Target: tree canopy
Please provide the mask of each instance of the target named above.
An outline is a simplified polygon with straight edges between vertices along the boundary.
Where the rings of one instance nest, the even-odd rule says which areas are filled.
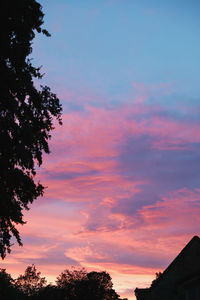
[[[0,254],[3,259],[8,251],[10,253],[11,241],[11,236],[15,237],[19,245],[22,245],[20,235],[15,224],[24,224],[23,215],[23,209],[29,209],[29,204],[33,202],[38,196],[43,196],[44,188],[40,182],[35,182],[36,166],[42,165],[42,156],[44,152],[49,153],[49,149],[48,142],[51,136],[50,133],[53,128],[53,119],[56,118],[61,125],[61,118],[62,108],[56,95],[51,92],[49,87],[41,85],[40,89],[36,88],[34,80],[43,78],[39,67],[34,67],[30,58],[32,50],[32,42],[36,33],[42,33],[49,37],[49,32],[42,27],[44,15],[40,4],[34,0],[2,0],[0,14],[0,79],[0,176]]]
[[[37,272],[35,265],[31,265],[33,266],[28,266],[25,271],[25,274],[18,277],[15,282],[16,286],[25,294],[29,296],[35,295],[38,294],[41,289],[46,286],[47,281],[46,281],[45,277],[42,277],[40,276],[41,272]]]
[[[64,294],[67,299],[72,300],[104,300],[102,299],[109,300],[118,300],[122,299],[118,295],[113,288],[112,280],[109,274],[105,271],[101,272],[96,272],[94,271],[89,273],[84,269],[72,270],[67,269],[58,276],[56,282],[58,287],[62,289]]]
[[[33,265],[26,268],[24,275],[20,275],[15,281],[9,274],[7,274],[5,269],[0,269],[0,296],[5,295],[5,299],[19,300],[46,300],[44,299],[53,300],[117,300],[127,300],[127,298],[121,299],[113,288],[113,284],[110,275],[106,272],[88,272],[84,269],[70,270],[66,270],[57,277],[56,285],[50,284],[46,286],[46,278],[39,276],[42,274],[37,271],[35,265]]]

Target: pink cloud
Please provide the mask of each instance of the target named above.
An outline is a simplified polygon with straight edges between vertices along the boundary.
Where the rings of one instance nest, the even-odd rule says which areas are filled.
[[[151,177],[147,180],[140,176],[134,180],[122,175],[118,162],[121,152],[128,141],[132,138],[148,137],[149,145],[150,149],[161,150],[177,150],[192,149],[194,143],[200,142],[199,125],[187,122],[178,121],[172,118],[161,117],[153,115],[153,111],[158,109],[158,107],[150,107],[149,118],[142,116],[149,110],[146,105],[137,104],[132,106],[127,106],[108,109],[97,107],[86,106],[85,111],[81,112],[72,112],[63,116],[63,126],[55,131],[53,135],[53,142],[51,145],[52,154],[49,156],[45,156],[43,167],[39,173],[39,177],[45,186],[49,186],[45,194],[48,199],[62,199],[66,201],[92,201],[100,197],[101,201],[105,198],[110,197],[116,199],[128,197],[137,193],[141,190],[141,185],[151,181]],[[140,106],[140,111],[136,108]]]
[[[15,274],[24,271],[26,264],[36,261],[40,270],[52,281],[59,273],[72,264],[84,266],[89,269],[106,270],[111,273],[118,290],[126,295],[128,289],[149,284],[154,277],[154,273],[165,268],[194,234],[199,234],[200,196],[198,182],[198,162],[199,158],[197,152],[190,153],[200,141],[199,123],[163,114],[163,108],[158,105],[149,106],[146,102],[150,88],[134,85],[140,91],[138,101],[128,101],[128,104],[104,108],[100,106],[85,105],[81,96],[77,101],[82,103],[85,108],[81,111],[71,111],[63,116],[63,126],[55,129],[50,146],[52,153],[44,158],[44,163],[38,174],[39,178],[44,186],[48,186],[45,192],[45,197],[36,201],[29,211],[25,213],[25,218],[28,222],[20,230],[25,241],[23,248],[14,247],[13,253],[2,264]],[[166,87],[164,93],[168,93],[170,88]],[[151,87],[152,91],[157,91],[157,87]],[[64,97],[71,97],[70,93]]]
[[[169,235],[174,235],[181,234],[185,233],[189,235],[195,232],[198,234],[198,229],[197,224],[200,219],[200,189],[190,190],[184,188],[181,190],[179,190],[164,196],[163,195],[162,201],[159,201],[153,204],[142,208],[139,213],[143,220],[146,225],[152,230],[158,230],[158,231],[162,230],[163,233],[167,233]]]
[[[152,140],[152,147],[159,147],[160,143],[164,147],[168,147],[172,144],[177,145],[183,145],[186,143],[196,143],[200,141],[199,124],[192,124],[191,121],[178,121],[174,118],[169,118],[161,116],[154,116],[153,113],[159,111],[160,107],[149,107],[145,105],[137,104],[110,109],[106,109],[101,107],[96,107],[86,106],[85,111],[83,112],[73,112],[64,116],[63,119],[64,126],[56,131],[53,136],[54,140],[54,144],[52,146],[52,152],[54,152],[54,157],[58,154],[64,156],[66,160],[68,155],[70,160],[72,155],[77,156],[83,156],[99,158],[106,157],[115,157],[119,152],[118,146],[123,144],[127,139],[133,135],[135,136],[148,135],[155,138],[156,137],[160,139],[160,142]]]

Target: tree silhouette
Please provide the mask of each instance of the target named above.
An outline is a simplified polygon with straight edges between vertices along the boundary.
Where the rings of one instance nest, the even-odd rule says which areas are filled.
[[[19,245],[22,245],[19,233],[16,228],[16,224],[24,224],[23,215],[23,209],[29,209],[28,205],[34,201],[38,196],[42,196],[44,188],[39,182],[33,181],[36,174],[36,166],[42,164],[42,156],[43,152],[49,153],[48,142],[50,138],[50,132],[53,128],[53,119],[56,118],[61,125],[61,115],[62,109],[58,99],[55,94],[51,93],[50,88],[46,86],[36,89],[34,82],[35,79],[41,79],[42,75],[39,68],[33,66],[29,57],[32,51],[32,41],[37,31],[49,36],[48,32],[42,28],[43,20],[44,15],[42,11],[41,5],[34,0],[2,0],[0,14],[0,94],[0,193],[1,197],[0,202],[0,254],[3,259],[8,251],[10,253],[11,241],[11,236],[15,237]]]
[[[6,297],[11,296],[13,293],[13,285],[14,281],[11,277],[10,274],[7,273],[5,269],[0,269],[0,293],[1,297],[5,298],[6,300]]]
[[[87,272],[85,268],[81,268],[76,270],[77,269],[72,268],[71,270],[67,269],[62,272],[57,278],[56,283],[58,287],[65,288],[68,284],[73,285],[74,285],[79,281],[86,280],[87,278]]]
[[[25,271],[25,274],[18,277],[15,282],[16,287],[24,293],[25,295],[30,296],[37,295],[41,289],[45,287],[47,282],[45,278],[46,277],[40,277],[41,272],[37,272],[35,265],[33,264],[32,266],[28,266]]]
[[[78,269],[66,270],[57,277],[57,285],[50,284],[46,285],[46,278],[39,276],[42,274],[37,271],[34,264],[26,268],[24,275],[20,275],[16,280],[12,279],[11,275],[7,273],[5,269],[0,269],[0,299],[17,300],[81,300],[129,300],[126,298],[120,298],[113,288],[113,284],[110,275],[106,272],[88,272],[83,268]]]
[[[101,272],[91,272],[87,273],[87,272],[84,268],[77,270],[66,270],[59,275],[56,282],[59,289],[62,289],[64,292],[64,299],[73,300],[103,300],[101,299],[108,300],[122,300],[113,288],[112,280],[109,274],[105,271]]]
[[[6,272],[6,269],[1,269],[0,267],[0,299],[17,300],[25,300],[26,298],[26,296],[19,290],[15,287],[14,280],[11,276],[11,275]]]
[[[151,286],[152,287],[156,285],[157,285],[158,282],[162,279],[163,275],[163,273],[161,272],[156,272],[156,274],[155,272],[156,278],[152,281]]]

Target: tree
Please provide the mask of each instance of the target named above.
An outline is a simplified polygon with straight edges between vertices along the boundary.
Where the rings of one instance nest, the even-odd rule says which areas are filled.
[[[161,272],[156,272],[156,274],[155,272],[156,278],[152,281],[151,286],[152,287],[156,285],[157,285],[158,282],[162,279],[163,275],[163,273]]]
[[[18,277],[15,282],[16,287],[22,291],[22,292],[28,296],[30,296],[37,295],[41,289],[45,287],[47,282],[45,278],[46,277],[40,277],[41,272],[37,272],[35,265],[33,264],[32,266],[28,266],[25,271],[25,274]]]
[[[92,281],[92,280],[98,282],[98,285],[102,287],[106,290],[112,289],[113,285],[111,277],[108,273],[104,271],[102,272],[97,272],[93,271],[87,274],[88,279]]]
[[[39,290],[39,291],[36,298],[38,300],[67,300],[65,296],[64,290],[62,288],[58,288],[57,286],[50,284],[45,287]]]
[[[15,224],[24,224],[23,215],[23,209],[29,209],[29,204],[33,202],[38,196],[43,196],[44,188],[39,182],[35,182],[36,166],[42,165],[42,156],[44,152],[49,154],[49,149],[48,142],[51,136],[50,133],[53,128],[53,121],[55,117],[61,125],[61,118],[62,108],[58,98],[51,92],[49,87],[41,85],[40,89],[36,88],[34,81],[43,77],[40,71],[40,67],[33,67],[30,57],[32,50],[32,42],[36,32],[49,36],[48,32],[42,28],[44,14],[43,14],[41,5],[34,0],[2,0],[0,14],[0,81],[0,192],[0,254],[3,259],[11,249],[11,236],[15,237],[19,245],[22,245],[21,239]]]
[[[63,288],[67,287],[67,285],[75,285],[77,282],[82,281],[87,279],[87,272],[85,268],[81,268],[76,270],[77,269],[72,268],[71,270],[67,269],[62,272],[57,278],[56,283],[58,287]]]
[[[113,288],[112,280],[109,274],[105,271],[101,272],[88,272],[84,269],[77,270],[66,270],[59,275],[56,282],[58,287],[64,291],[64,299],[73,300],[122,300]]]
[[[66,298],[70,300],[75,299],[80,299],[78,298],[80,287],[80,285],[83,285],[83,281],[84,283],[87,279],[87,271],[83,268],[81,268],[77,270],[73,268],[72,270],[67,269],[58,276],[56,282],[58,289],[63,291],[64,298]]]
[[[0,293],[1,297],[5,298],[5,299],[13,294],[13,287],[14,281],[10,275],[6,271],[6,269],[0,269]]]
[[[25,295],[17,289],[14,283],[14,279],[12,279],[11,275],[6,272],[6,269],[1,269],[0,267],[0,293],[1,299],[5,299],[20,300],[25,300]]]

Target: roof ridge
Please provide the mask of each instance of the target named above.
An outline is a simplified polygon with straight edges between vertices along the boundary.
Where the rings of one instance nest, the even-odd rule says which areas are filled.
[[[176,262],[180,259],[186,250],[196,241],[198,241],[200,244],[200,239],[196,234],[186,245],[179,253],[175,258],[163,272],[163,275],[169,271],[174,264]]]

